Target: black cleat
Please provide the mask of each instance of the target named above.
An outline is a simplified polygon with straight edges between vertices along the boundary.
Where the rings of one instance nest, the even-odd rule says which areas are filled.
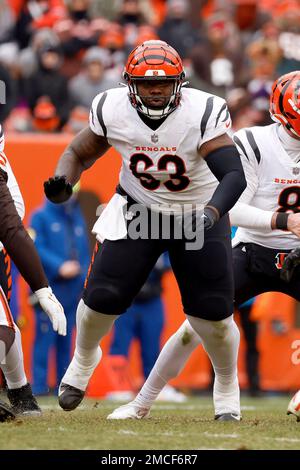
[[[16,416],[10,407],[5,403],[0,400],[0,422],[4,422],[6,421],[13,420],[17,417]]]
[[[227,421],[237,421],[237,422],[241,420],[241,418],[238,414],[230,413],[226,413],[218,415],[215,416],[215,420],[224,422]]]
[[[32,392],[31,387],[28,382],[26,385],[16,389],[7,389],[7,395],[9,400],[13,411],[16,415],[29,416],[41,416],[42,412]]]
[[[59,389],[58,398],[59,404],[62,409],[66,411],[71,411],[77,408],[84,398],[85,392],[77,388],[67,384],[63,383],[61,383]]]

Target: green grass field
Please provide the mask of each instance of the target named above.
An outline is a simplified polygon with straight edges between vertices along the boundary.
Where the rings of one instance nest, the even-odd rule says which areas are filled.
[[[63,412],[58,406],[55,398],[39,399],[44,415],[39,418],[28,418],[0,424],[0,449],[94,449],[117,450],[142,449],[146,450],[165,449],[199,449],[300,449],[300,425],[293,416],[286,416],[286,408],[290,397],[249,399],[242,399],[243,421],[239,423],[219,423],[213,421],[213,411],[211,398],[190,398],[187,403],[179,405],[171,403],[157,403],[153,408],[150,419],[135,421],[106,421],[106,416],[117,405],[107,401],[86,400],[76,411],[69,413]]]

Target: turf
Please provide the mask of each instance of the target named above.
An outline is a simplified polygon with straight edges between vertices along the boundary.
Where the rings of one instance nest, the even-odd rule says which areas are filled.
[[[295,417],[286,415],[286,408],[290,397],[242,399],[243,421],[239,423],[220,423],[214,421],[211,398],[191,398],[186,404],[159,403],[154,406],[151,415],[151,419],[135,421],[106,421],[106,416],[116,405],[111,402],[87,400],[74,412],[64,412],[59,409],[55,398],[40,399],[39,401],[43,409],[43,417],[20,419],[12,422],[0,423],[0,449],[103,449],[107,450],[152,449],[253,449],[300,449],[300,423],[297,423]]]

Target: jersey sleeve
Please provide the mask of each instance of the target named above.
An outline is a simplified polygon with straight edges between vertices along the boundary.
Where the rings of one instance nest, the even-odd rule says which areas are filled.
[[[5,175],[7,182],[7,186],[13,199],[15,206],[20,217],[23,220],[25,213],[25,208],[23,199],[17,182],[11,167],[7,158],[4,152],[4,144],[5,146],[4,137],[4,133],[2,128],[0,124],[0,169],[4,171],[6,175]]]
[[[232,224],[241,227],[251,229],[256,229],[264,231],[270,231],[273,215],[273,211],[263,210],[252,205],[251,202],[257,191],[259,183],[259,176],[261,157],[257,144],[256,144],[253,132],[249,129],[242,129],[233,135],[233,139],[240,155],[247,183],[247,186],[237,203],[230,212],[230,219]]]
[[[238,202],[250,203],[257,190],[259,181],[259,177],[258,175],[259,171],[260,157],[260,152],[258,157],[259,148],[252,147],[249,142],[249,137],[252,144],[252,137],[255,143],[252,131],[246,129],[242,129],[233,135],[233,140],[239,152],[241,159],[247,183],[247,187]]]
[[[33,291],[40,289],[49,285],[36,250],[32,241],[24,227],[18,214],[10,192],[7,186],[7,180],[4,172],[0,169],[0,240],[18,269]]]
[[[204,143],[226,133],[230,130],[231,126],[231,118],[226,101],[219,97],[212,95],[210,95],[207,99],[200,123],[200,134],[199,147]]]
[[[8,178],[7,185],[13,199],[16,208],[21,220],[23,220],[25,215],[25,207],[23,198],[18,184],[14,174],[10,165],[9,161],[7,161],[6,165]]]
[[[91,130],[96,134],[100,136],[107,137],[106,117],[105,113],[104,104],[107,98],[107,92],[105,92],[97,95],[94,99],[90,110],[89,119],[89,125]]]

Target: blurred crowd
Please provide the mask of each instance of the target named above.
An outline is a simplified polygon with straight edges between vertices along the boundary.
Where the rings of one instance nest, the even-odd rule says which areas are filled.
[[[189,86],[219,95],[227,99],[235,128],[269,123],[268,98],[272,82],[277,76],[290,71],[300,69],[300,0],[90,0],[0,0],[0,79],[6,83],[6,106],[1,106],[0,119],[7,131],[28,132],[77,132],[86,126],[89,108],[95,95],[106,89],[120,86],[124,62],[130,50],[145,40],[160,38],[176,48],[184,60]]]

